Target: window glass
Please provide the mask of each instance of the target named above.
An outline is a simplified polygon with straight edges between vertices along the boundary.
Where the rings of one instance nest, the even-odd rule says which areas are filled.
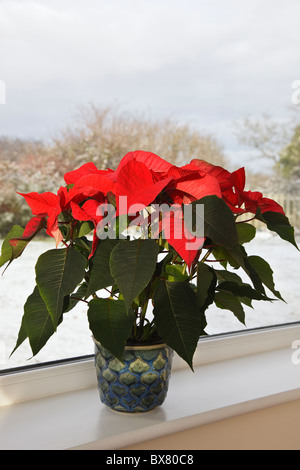
[[[260,191],[281,203],[297,231],[297,242],[300,234],[300,148],[300,76],[298,58],[300,4],[292,0],[240,2],[236,0],[147,2],[143,0],[128,2],[91,0],[87,2],[48,0],[39,1],[1,0],[0,8],[0,238],[5,236],[14,224],[25,225],[31,214],[15,192],[54,191],[62,184],[64,173],[91,160],[100,168],[114,167],[129,150],[143,149],[154,152],[180,166],[196,157],[227,167],[231,172],[245,165],[248,189]],[[36,256],[54,245],[53,239],[40,239],[29,244],[21,258],[13,262],[0,278],[0,370],[94,353],[86,312],[86,304],[80,301],[75,309],[65,315],[64,322],[40,353],[33,359],[26,341],[11,358],[22,319],[24,303],[34,288]],[[256,240],[247,245],[248,253],[264,257],[273,269],[275,284],[286,302],[253,302],[253,309],[246,307],[246,326],[242,325],[230,311],[209,307],[207,333],[217,334],[300,321],[300,264],[294,247],[258,227]]]
[[[63,323],[58,327],[57,334],[53,335],[45,346],[38,355],[32,358],[32,353],[27,340],[22,344],[9,359],[9,356],[15,346],[23,314],[23,307],[27,298],[32,292],[35,285],[35,264],[38,255],[43,253],[46,249],[53,249],[53,240],[48,240],[32,241],[26,248],[21,258],[14,261],[7,269],[6,273],[1,279],[1,288],[0,293],[2,306],[0,315],[2,328],[1,337],[1,354],[0,359],[1,363],[0,368],[5,369],[15,367],[22,367],[28,365],[87,355],[93,353],[93,343],[91,337],[91,333],[89,329],[86,311],[86,304],[80,302],[72,311],[65,315]]]
[[[257,328],[296,322],[300,322],[300,293],[298,288],[300,277],[300,266],[296,261],[297,253],[292,245],[287,244],[283,244],[279,237],[270,235],[263,231],[258,233],[257,238],[250,243],[247,252],[250,255],[255,255],[260,256],[267,260],[274,272],[274,279],[276,287],[280,292],[285,302],[280,301],[277,299],[272,302],[253,301],[253,309],[245,306],[246,319],[244,327],[229,311],[222,310],[212,307],[208,310],[207,315],[208,322],[207,333],[212,334],[217,334],[251,328]]]

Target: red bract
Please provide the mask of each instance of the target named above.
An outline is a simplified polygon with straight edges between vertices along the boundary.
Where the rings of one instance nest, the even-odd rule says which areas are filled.
[[[58,200],[58,196],[51,192],[47,192],[40,194],[36,192],[32,192],[27,194],[21,193],[17,193],[24,197],[27,203],[31,209],[34,215],[48,215],[56,207]]]
[[[130,152],[125,155],[119,164],[116,172],[117,174],[121,171],[123,166],[132,161],[138,162],[142,162],[147,168],[155,173],[161,173],[165,174],[169,169],[173,167],[173,165],[155,154],[150,152],[140,151],[136,151],[134,152]]]
[[[171,179],[167,177],[162,179],[159,181],[155,181],[152,173],[144,163],[134,160],[130,160],[126,163],[121,165],[121,167],[117,173],[117,179],[114,193],[116,197],[117,209],[117,215],[131,214],[135,214],[136,210],[132,206],[136,204],[140,205],[142,207],[146,207],[151,204],[162,190],[167,186]],[[124,204],[120,204],[120,197],[127,198],[127,211]]]
[[[70,204],[71,206],[72,214],[74,218],[75,219],[79,221],[92,221],[95,225],[99,222],[100,218],[97,214],[97,210],[100,204],[100,202],[96,200],[92,199],[88,199],[80,208],[79,204],[75,203],[72,200]],[[103,200],[103,204],[105,202],[104,198]]]
[[[242,214],[248,212],[256,213],[259,208],[262,213],[269,211],[284,214],[282,207],[273,200],[266,198],[259,192],[245,191],[245,169],[241,168],[233,172],[199,159],[192,160],[189,164],[179,167],[166,161],[154,153],[142,151],[128,152],[121,161],[116,171],[110,170],[98,170],[94,163],[86,163],[79,168],[65,174],[65,181],[68,187],[61,187],[57,194],[47,192],[40,194],[36,193],[20,194],[24,197],[31,208],[34,217],[26,229],[30,235],[38,221],[47,219],[47,233],[55,238],[57,246],[63,239],[58,220],[59,215],[64,211],[74,225],[78,222],[91,221],[94,226],[94,234],[92,256],[98,243],[97,228],[103,231],[106,220],[103,212],[98,210],[99,206],[112,202],[116,210],[114,217],[121,215],[132,216],[154,203],[164,204],[172,209],[173,205],[179,205],[180,217],[175,217],[172,213],[165,215],[165,220],[160,226],[160,230],[164,229],[167,224],[171,224],[171,229],[166,236],[167,240],[190,267],[203,243],[203,239],[194,239],[194,245],[188,245],[190,238],[185,226],[181,206],[201,199],[207,196],[216,196],[223,199],[234,214]],[[145,226],[148,222],[147,218],[138,224]],[[177,235],[178,229],[183,233],[182,238]]]
[[[175,250],[178,254],[186,263],[189,268],[190,268],[193,262],[199,253],[199,249],[201,249],[204,243],[204,238],[197,238],[189,233],[185,224],[182,209],[178,207],[165,213],[161,223],[161,228],[163,232],[163,235],[168,242]]]
[[[180,167],[174,165],[164,160],[155,154],[141,151],[128,153],[122,160],[116,172],[117,175],[122,172],[123,167],[128,165],[130,161],[133,168],[138,162],[142,162],[152,174],[153,178],[152,184],[164,181],[165,187],[166,202],[170,202],[170,198],[175,203],[187,203],[201,198],[208,195],[216,195],[221,197],[221,191],[219,183],[217,179],[209,175],[205,172],[199,170],[197,166],[190,164]],[[143,174],[146,173],[144,168]]]
[[[260,209],[261,213],[270,212],[276,212],[285,215],[283,208],[275,201],[271,199],[263,197],[262,193],[249,191],[244,191],[242,195],[243,201],[245,205],[245,211],[250,212],[254,214],[256,213],[258,208]]]
[[[192,160],[191,164],[212,176],[219,182],[222,194],[224,200],[235,214],[250,212],[256,214],[258,207],[262,213],[269,211],[285,214],[283,208],[278,203],[271,199],[266,198],[259,192],[245,191],[245,184],[246,180],[245,175],[245,169],[241,168],[235,172],[231,173],[221,167],[213,165],[203,160]]]
[[[93,241],[92,248],[90,256],[91,257],[93,256],[97,246],[99,240],[97,234],[98,223],[99,224],[103,218],[103,214],[98,211],[100,203],[99,201],[93,199],[89,199],[80,207],[78,204],[71,201],[70,205],[71,205],[72,214],[74,218],[79,221],[89,221],[93,222],[95,228],[94,229]],[[104,197],[102,203],[106,203]]]
[[[211,195],[217,195],[218,197],[222,197],[220,186],[217,180],[213,177],[209,175],[199,171],[192,171],[187,174],[174,179],[170,186],[169,193],[171,197],[175,203],[184,203],[186,204],[200,199],[206,196]]]
[[[69,191],[68,199],[77,202],[81,202],[86,199],[91,198],[99,198],[100,200],[110,192],[115,192],[115,187],[116,181],[115,172],[111,171],[106,171],[102,170],[97,173],[92,173],[81,176],[75,183],[73,187]]]
[[[109,172],[112,172],[112,170],[98,170],[94,163],[90,162],[83,165],[79,168],[75,170],[66,173],[64,177],[66,184],[69,185],[75,184],[78,180],[84,176],[91,174],[101,174]]]
[[[56,241],[56,247],[63,239],[63,237],[60,230],[58,226],[58,217],[60,213],[67,209],[68,205],[68,194],[66,188],[62,187],[58,191],[57,195],[50,192],[46,192],[41,194],[34,192],[26,194],[18,193],[23,196],[30,207],[34,215],[41,217],[48,217],[47,224],[47,234],[53,237]]]
[[[11,246],[18,246],[19,242],[28,240],[29,241],[43,228],[46,226],[46,219],[43,217],[36,216],[32,218],[31,218],[27,224],[25,228],[22,236],[10,239],[10,242],[9,240]]]

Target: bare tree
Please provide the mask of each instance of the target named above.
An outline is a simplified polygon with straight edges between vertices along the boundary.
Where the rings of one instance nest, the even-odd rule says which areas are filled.
[[[275,187],[278,192],[295,193],[299,193],[300,163],[300,146],[299,142],[300,136],[300,132],[299,117],[294,115],[284,121],[279,121],[267,115],[263,115],[260,119],[247,117],[242,123],[236,123],[238,141],[256,151],[256,158],[269,160],[272,164],[273,174],[267,178],[260,178],[261,187],[273,192]]]
[[[260,119],[248,117],[241,122],[235,122],[237,131],[236,134],[240,143],[257,151],[257,158],[262,158],[270,160],[275,164],[278,162],[281,149],[288,143],[291,137],[293,128],[290,121],[280,122],[272,118],[268,115],[264,114]]]
[[[91,160],[100,168],[107,167],[114,169],[125,154],[130,151],[139,150],[150,151],[159,155],[169,161],[178,164],[186,163],[193,158],[199,158],[206,159],[215,164],[225,164],[225,158],[222,148],[212,136],[205,135],[187,125],[180,124],[169,118],[159,119],[152,119],[145,115],[121,110],[117,105],[104,108],[100,108],[90,104],[80,109],[75,124],[63,131],[59,136],[54,139],[54,144],[52,148],[52,154],[61,156],[65,166],[69,169]]]
[[[206,159],[213,163],[221,165],[225,164],[225,158],[221,147],[213,137],[205,135],[187,125],[181,125],[170,119],[151,119],[144,115],[122,111],[116,106],[101,108],[91,105],[80,109],[75,122],[63,131],[49,142],[7,138],[0,139],[0,233],[6,233],[14,223],[24,225],[29,216],[27,204],[15,192],[35,192],[51,191],[56,192],[58,187],[64,183],[63,177],[65,172],[73,169],[91,160],[100,168],[116,168],[120,160],[127,152],[137,150],[146,150],[157,154],[173,163],[182,164],[189,162],[193,158],[199,158]]]

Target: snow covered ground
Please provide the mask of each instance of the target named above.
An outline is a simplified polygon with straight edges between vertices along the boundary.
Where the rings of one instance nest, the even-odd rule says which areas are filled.
[[[4,369],[84,355],[93,353],[93,345],[86,315],[86,306],[82,302],[73,310],[65,315],[64,322],[59,326],[58,331],[48,342],[41,352],[33,359],[27,341],[9,358],[11,352],[15,345],[23,313],[23,307],[24,303],[33,290],[35,277],[34,266],[38,255],[48,249],[54,248],[52,239],[45,241],[35,241],[29,244],[20,259],[14,261],[0,278],[0,369]],[[272,267],[276,286],[287,303],[279,301],[273,302],[254,302],[255,309],[245,308],[247,328],[251,328],[300,321],[300,253],[290,244],[282,241],[276,236],[262,232],[246,247],[248,254],[254,254],[264,257]],[[231,312],[210,307],[207,313],[208,324],[207,333],[214,334],[246,329],[237,321]]]

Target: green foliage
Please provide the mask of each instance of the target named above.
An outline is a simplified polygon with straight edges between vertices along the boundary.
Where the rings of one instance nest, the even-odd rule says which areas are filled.
[[[50,250],[40,256],[36,265],[36,282],[41,296],[47,307],[55,330],[57,326],[63,311],[65,296],[72,294],[74,290],[83,279],[85,272],[86,259],[77,251],[70,247],[65,249]]]
[[[263,215],[258,208],[256,216],[258,220],[260,220],[266,224],[268,229],[278,234],[282,239],[287,241],[293,245],[298,249],[297,244],[295,240],[295,232],[294,227],[292,227],[287,217],[281,213],[271,212],[265,212]]]
[[[203,263],[199,263],[197,269],[197,306],[200,312],[204,313],[209,306],[213,302],[215,293],[215,289],[217,284],[217,277],[214,269]]]
[[[88,297],[99,290],[110,286],[114,284],[114,279],[111,273],[110,268],[110,257],[112,250],[120,243],[120,240],[106,239],[99,242],[98,246],[94,255],[90,262],[90,270],[87,293],[86,297]]]
[[[220,198],[216,196],[207,196],[199,200],[191,203],[192,209],[192,216],[191,218],[188,212],[188,218],[185,213],[185,222],[190,232],[200,237],[204,235],[214,241],[215,245],[220,245],[231,249],[238,245],[238,238],[234,216],[232,212],[224,201]],[[203,219],[204,227],[204,233],[202,233],[202,228],[200,225],[200,230],[198,234],[197,231],[198,227],[194,225],[193,220]],[[206,207],[204,211],[202,211],[202,206]]]
[[[40,294],[38,286],[36,286],[32,294],[28,298],[24,307],[24,314],[16,345],[13,351],[14,352],[28,337],[33,354],[36,355],[46,343],[50,337],[54,334],[55,330],[50,314],[45,303]]]
[[[15,225],[7,235],[4,241],[3,242],[1,250],[0,263],[0,267],[7,263],[7,262],[11,262],[15,259],[22,254],[24,247],[16,252],[13,247],[10,243],[10,239],[21,236],[23,235],[24,229],[20,226]]]
[[[180,282],[173,282],[160,280],[156,289],[154,296],[154,315],[157,328],[159,334],[169,346],[173,348],[189,365],[192,369],[192,359],[199,338],[203,333],[201,318],[197,305],[197,295],[189,284]]]
[[[111,272],[116,282],[125,301],[126,307],[128,310],[133,301],[150,282],[155,270],[157,257],[159,252],[159,248],[155,240],[137,240],[120,242],[113,250],[110,256],[110,264]]]
[[[125,303],[123,300],[116,300],[111,298],[103,299],[96,298],[89,302],[88,317],[90,328],[93,333],[95,339],[99,342],[121,361],[122,359],[124,349],[131,330],[136,318],[134,312],[131,308],[127,311]]]
[[[33,292],[28,298],[24,307],[24,314],[14,352],[27,338],[35,356],[54,333],[66,315],[80,301],[86,302],[89,325],[94,338],[121,360],[126,342],[151,343],[160,338],[176,351],[193,369],[193,356],[200,336],[206,335],[207,311],[213,303],[219,308],[230,311],[241,323],[245,324],[245,306],[251,307],[253,301],[272,301],[274,296],[282,301],[281,295],[275,288],[272,269],[266,261],[257,256],[248,256],[243,246],[255,237],[255,228],[246,223],[237,223],[232,213],[223,200],[215,196],[208,196],[192,203],[192,213],[201,215],[200,205],[205,204],[204,221],[205,242],[194,261],[189,268],[174,249],[163,238],[130,240],[108,239],[99,241],[96,251],[91,257],[92,242],[87,239],[88,224],[79,225],[73,239],[68,231],[68,246],[48,251],[39,257],[36,264],[36,285]],[[1,266],[12,261],[21,255],[30,239],[22,240],[24,229],[15,225],[3,243],[0,260]],[[283,238],[296,246],[291,226],[285,217],[274,213],[258,213],[258,218]],[[236,272],[240,268],[250,278],[251,284],[247,284]],[[10,239],[22,239],[18,246],[11,245]],[[153,318],[146,312],[153,302]],[[186,219],[187,224],[193,225],[193,220]],[[272,297],[267,295],[265,289],[271,291]]]

